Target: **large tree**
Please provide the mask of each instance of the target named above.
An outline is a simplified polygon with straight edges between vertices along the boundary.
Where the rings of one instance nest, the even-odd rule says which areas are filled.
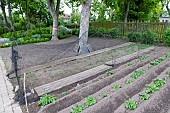
[[[50,40],[56,41],[54,40],[58,40],[58,22],[59,14],[60,4],[61,0],[46,0],[48,5],[48,8],[53,19],[53,24],[52,39]]]
[[[83,54],[88,52],[90,51],[88,47],[88,34],[89,24],[90,12],[92,0],[84,0],[82,3],[82,9],[81,13],[80,28],[79,39],[79,43],[78,48],[79,48],[78,50],[79,54]]]

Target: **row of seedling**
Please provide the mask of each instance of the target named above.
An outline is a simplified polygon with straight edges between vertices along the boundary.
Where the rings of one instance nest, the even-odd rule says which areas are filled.
[[[97,103],[97,99],[96,98],[92,96],[89,96],[85,98],[84,103],[85,104],[78,104],[72,107],[71,111],[69,112],[74,113],[78,113],[83,111],[84,109]]]
[[[142,55],[144,56],[140,56],[139,59],[136,60],[129,63],[128,66],[132,65],[138,62],[146,59],[149,58],[150,55]]]
[[[148,100],[150,98],[150,94],[155,92],[159,90],[160,87],[164,86],[164,85],[166,82],[166,78],[165,77],[161,79],[159,78],[157,78],[153,79],[153,83],[151,84],[147,84],[145,85],[146,87],[145,93],[139,94],[139,97],[141,101]],[[138,107],[138,103],[134,100],[132,99],[128,99],[130,100],[126,100],[125,103],[125,108],[132,110],[136,109]],[[168,76],[170,77],[170,72],[168,72],[167,75]]]
[[[141,75],[145,73],[145,70],[137,70],[133,73],[135,74],[132,74],[130,78],[125,81],[126,84],[128,84],[132,82],[136,79]]]

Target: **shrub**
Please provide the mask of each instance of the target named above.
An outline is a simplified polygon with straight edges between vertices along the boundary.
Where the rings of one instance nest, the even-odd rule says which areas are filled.
[[[157,39],[158,38],[158,34],[152,31],[147,31],[142,34],[141,43],[148,44],[153,44],[156,38]]]
[[[118,31],[116,28],[112,28],[108,30],[110,31],[108,32],[111,32],[111,36],[114,37],[118,36],[117,35]]]
[[[43,34],[42,33],[41,38],[47,38],[51,39],[52,37],[52,35],[50,34]]]
[[[129,41],[134,42],[139,42],[140,41],[142,37],[142,33],[138,32],[132,32],[130,33],[129,33],[127,37],[128,37]]]
[[[168,28],[163,34],[164,42],[165,40],[166,45],[170,46],[170,28]]]

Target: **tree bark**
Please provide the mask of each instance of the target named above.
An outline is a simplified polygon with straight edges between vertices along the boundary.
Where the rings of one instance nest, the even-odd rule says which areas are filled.
[[[169,5],[170,1],[167,1],[166,8],[169,16],[170,18],[170,10]]]
[[[92,0],[86,0],[82,5],[81,18],[80,23],[80,27],[79,42],[79,47],[77,48],[79,48],[78,52],[80,53],[78,54],[84,54],[83,50],[84,46],[87,46],[88,40],[88,34],[89,24],[90,12]],[[87,50],[86,51],[87,53]]]
[[[1,5],[0,5],[2,10],[4,22],[3,26],[4,25],[9,31],[13,31],[9,25],[8,25],[6,13],[5,8],[5,1],[3,0],[1,0]]]
[[[26,16],[29,28],[32,29],[32,26],[30,21],[29,14],[28,15],[29,11],[29,5],[28,0],[26,0]]]
[[[8,8],[9,17],[10,21],[10,25],[12,30],[15,31],[13,24],[12,15],[11,9],[11,5],[9,0],[7,0]]]
[[[126,24],[127,20],[129,11],[130,1],[128,1],[128,2],[125,14],[124,15],[124,21]]]
[[[55,6],[54,1],[55,0],[47,0],[48,8],[50,12],[51,16],[52,14],[53,20],[53,24],[52,35],[52,39],[50,40],[54,41],[58,40],[58,19],[59,15],[60,1],[62,0],[57,0],[57,4]]]

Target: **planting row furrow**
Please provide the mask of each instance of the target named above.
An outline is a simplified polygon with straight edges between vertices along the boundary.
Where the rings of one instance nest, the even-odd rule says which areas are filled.
[[[147,88],[145,84],[145,87],[140,92],[136,94],[130,99],[131,101],[131,103],[126,104],[124,103],[113,112],[116,113],[125,113],[129,112],[127,113],[132,112],[130,111],[136,109],[135,107],[141,106],[140,105],[141,103],[145,101],[149,101],[149,98],[153,96],[154,95],[154,91],[157,91],[159,87],[155,87],[153,84],[155,83],[153,81],[154,81],[159,85],[163,86],[164,85],[166,80],[163,79],[166,78],[168,79],[169,77],[167,76],[167,72],[169,72],[170,70],[170,68],[168,68],[164,71],[158,76],[149,84],[153,87],[151,87]],[[125,108],[126,106],[129,107],[131,108],[126,109],[128,108]],[[153,93],[149,92],[147,91],[153,91]],[[125,102],[130,102],[129,100]],[[126,105],[130,105],[128,106]]]
[[[170,113],[168,110],[170,107],[170,78],[166,80],[166,83],[159,91],[155,92],[156,93],[152,96],[151,97],[148,101],[144,101],[137,109],[129,113]]]
[[[138,79],[132,83],[124,87],[123,87],[117,91],[110,94],[109,97],[107,97],[103,99],[96,104],[84,110],[83,113],[110,113],[114,112],[116,108],[117,108],[126,100],[142,90],[145,85],[146,84],[150,83],[152,80],[153,79],[162,72],[168,67],[170,66],[170,61],[169,59],[167,60],[162,62],[156,66],[151,69],[153,70],[151,70],[143,75],[144,76],[140,76],[139,79]],[[66,112],[64,113],[68,113],[70,112]]]
[[[129,74],[123,78],[115,82],[114,83],[114,84],[109,85],[102,89],[96,93],[91,96],[95,97],[96,101],[100,101],[101,100],[105,97],[106,97],[111,93],[122,87],[123,87],[127,86],[126,81],[127,79],[136,74],[136,75],[139,74],[141,74],[143,77],[144,76],[146,75],[143,73],[137,73],[136,72],[142,71],[142,69],[146,71],[147,72],[146,70],[148,69],[149,70],[147,67],[149,66],[146,65],[144,66],[143,66],[139,68],[138,67],[138,71],[133,72]],[[71,107],[75,106],[73,105],[64,110],[60,112],[64,112],[62,113],[67,112],[71,109]],[[142,74],[144,74],[144,75],[143,75]]]
[[[81,89],[74,92],[58,100],[56,103],[45,106],[44,108],[39,111],[40,113],[43,112],[47,111],[49,113],[57,112],[78,102],[81,101],[81,100],[89,95],[93,94],[103,88],[120,79],[124,77],[135,70],[144,65],[148,63],[149,63],[149,61],[153,60],[159,57],[167,52],[167,50],[163,51],[160,52],[162,53],[156,54],[155,55],[144,60],[143,59],[143,63],[137,62],[137,63],[130,66],[127,66],[127,67],[120,70],[116,73],[115,72],[114,76],[110,76],[94,83],[82,88]],[[55,111],[50,111],[52,109]]]
[[[146,59],[150,57],[154,56],[158,54],[158,50],[156,47],[156,49],[151,52],[153,53],[148,52],[144,54],[138,58],[137,58],[133,60],[129,62],[131,63],[127,62],[126,63],[121,65],[122,66],[116,67],[117,68],[110,70],[112,71],[108,71],[105,73],[92,80],[89,81],[82,84],[76,85],[78,86],[73,88],[70,90],[66,92],[69,93],[70,93],[76,90],[80,90],[79,89],[84,87],[88,85],[98,81],[105,78],[110,76],[114,76],[116,72],[120,71],[120,70],[132,65],[141,61],[141,62]],[[159,50],[163,50],[161,49],[159,48]],[[162,55],[161,53],[160,55]]]

